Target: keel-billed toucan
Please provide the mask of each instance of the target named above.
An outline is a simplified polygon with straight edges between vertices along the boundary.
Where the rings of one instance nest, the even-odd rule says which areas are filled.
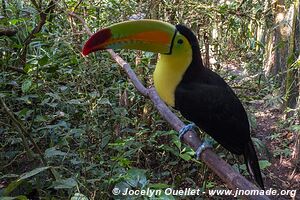
[[[211,136],[226,149],[235,154],[244,155],[245,162],[249,172],[255,179],[261,188],[265,188],[263,182],[256,153],[250,136],[249,123],[246,113],[241,103],[233,91],[220,76],[204,66],[201,59],[200,50],[197,39],[191,30],[182,25],[174,26],[165,22],[154,20],[140,20],[136,21],[130,21],[114,24],[95,33],[85,44],[83,50],[84,55],[100,50],[107,49],[133,49],[161,53],[154,72],[154,85],[160,97],[169,105],[180,111],[185,118],[193,122],[202,130]]]

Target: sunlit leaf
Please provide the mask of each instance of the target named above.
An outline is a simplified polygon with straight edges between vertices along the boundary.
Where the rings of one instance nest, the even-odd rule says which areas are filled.
[[[14,180],[16,181],[12,181],[5,189],[3,194],[6,195],[8,195],[14,190],[21,184],[22,184],[23,181],[21,180]]]
[[[183,159],[187,161],[191,160],[192,157],[187,153],[183,153],[185,154],[179,154],[179,156]]]
[[[28,80],[25,80],[22,84],[21,88],[23,93],[27,93],[30,89],[32,85],[32,80],[30,79],[26,79]]]
[[[8,22],[12,25],[15,25],[21,21],[22,20],[16,19],[12,19]]]
[[[262,170],[272,165],[271,164],[269,161],[265,160],[260,160],[259,163],[259,165]]]

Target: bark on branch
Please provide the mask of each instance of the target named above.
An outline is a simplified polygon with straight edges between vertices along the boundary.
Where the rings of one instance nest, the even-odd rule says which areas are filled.
[[[219,157],[210,149],[207,149],[202,152],[201,156],[201,160],[215,173],[227,184],[230,189],[235,190],[238,188],[240,190],[260,190],[259,188],[249,181],[244,177],[233,169],[229,164]],[[160,98],[154,88],[145,88],[127,62],[125,61],[112,50],[107,50],[111,55],[114,60],[118,63],[127,74],[130,79],[136,88],[141,94],[150,98],[156,108],[164,119],[177,131],[178,131],[185,125],[166,105]],[[183,141],[192,148],[196,150],[202,142],[197,134],[189,130],[184,136]],[[83,18],[72,12],[67,14],[77,19],[81,22],[87,33],[88,33],[91,37],[92,33],[89,28],[86,24]],[[244,199],[255,200],[261,199],[264,200],[268,200],[269,197],[261,195],[261,196],[255,195],[257,196],[240,196]]]
[[[17,32],[17,30],[10,28],[8,28],[0,27],[0,36],[14,36]]]
[[[39,4],[34,0],[31,0],[31,2],[35,7],[39,13],[40,17],[40,21],[38,23],[24,41],[24,47],[21,52],[20,57],[20,65],[22,69],[23,69],[26,63],[26,59],[28,46],[31,42],[36,36],[37,33],[39,33],[46,22],[47,18],[47,15],[51,14],[54,9],[56,0],[51,0],[46,7],[44,11],[41,7],[41,5],[37,5]]]

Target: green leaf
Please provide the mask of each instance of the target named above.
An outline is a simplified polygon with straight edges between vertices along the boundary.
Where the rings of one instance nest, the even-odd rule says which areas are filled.
[[[9,23],[12,25],[15,25],[22,20],[16,19],[11,19],[10,21],[9,19]]]
[[[70,132],[75,138],[78,138],[82,136],[85,132],[83,129],[71,129]]]
[[[14,197],[19,200],[28,200],[28,198],[27,197],[23,195],[19,195],[19,196]]]
[[[45,150],[45,156],[46,158],[50,158],[56,156],[65,156],[68,154],[65,152],[61,152],[63,151],[58,150],[54,147],[50,148],[49,148]]]
[[[59,100],[60,102],[61,98],[58,93],[47,93],[45,94],[53,98],[53,100]]]
[[[18,180],[18,181],[26,179],[31,177],[50,168],[48,165],[47,167],[43,167],[37,168],[29,172],[23,173]]]
[[[73,197],[71,197],[71,200],[89,200],[86,196],[80,193],[75,193]]]
[[[82,105],[82,103],[83,105],[82,100],[78,99],[72,99],[66,102],[69,104],[78,105]]]
[[[13,200],[17,197],[0,197],[0,200]]]
[[[37,115],[35,119],[35,122],[46,122],[48,120],[48,116],[41,115]]]
[[[8,195],[20,185],[23,181],[18,180],[14,180],[16,181],[11,182],[5,189],[3,194],[6,195]]]
[[[1,175],[0,179],[9,178],[16,178],[20,176],[16,174],[6,174],[2,176]]]
[[[126,181],[130,186],[135,187],[143,187],[148,183],[147,178],[145,174],[145,170],[139,169],[130,169],[127,174],[128,175],[128,179]]]
[[[180,155],[179,154],[178,150],[176,150],[173,148],[169,146],[163,144],[163,145],[160,146],[160,148],[166,151],[170,152],[176,156]]]
[[[97,100],[97,103],[103,105],[107,105],[112,106],[111,102],[108,100],[110,99],[104,98]]]
[[[187,153],[183,153],[185,154],[179,154],[180,157],[186,161],[187,161],[191,160],[191,156]]]
[[[265,160],[260,160],[262,161],[259,161],[260,170],[261,168],[262,170],[272,165],[271,164],[269,161]]]
[[[23,93],[25,93],[29,91],[32,85],[32,80],[30,79],[26,79],[28,80],[25,80],[22,84],[21,88]]]
[[[68,129],[69,127],[67,123],[65,121],[61,120],[56,124],[52,125],[48,125],[37,129],[38,130],[48,129],[63,128]]]
[[[258,128],[257,127],[257,121],[255,115],[253,113],[247,112],[248,119],[250,126],[251,130]]]
[[[111,138],[111,135],[105,135],[102,139],[101,144],[101,148],[104,148],[109,142]]]
[[[27,108],[23,108],[22,110],[18,112],[18,116],[21,117],[27,118],[28,117],[35,111],[33,110],[31,110]]]
[[[28,198],[27,197],[23,195],[18,195],[20,196],[12,197],[0,197],[0,200],[16,200],[14,199],[23,200],[28,200]]]
[[[173,136],[173,140],[172,140],[174,144],[175,144],[178,149],[181,149],[182,144],[180,140],[179,140],[177,136]]]
[[[38,64],[41,66],[46,65],[48,62],[48,56],[45,55],[45,56],[40,59],[39,58]]]
[[[240,165],[238,166],[237,164],[236,169],[239,169],[238,168],[238,167],[242,170],[246,172],[247,173],[248,173],[247,170],[247,168],[245,164]],[[239,170],[237,170],[237,171],[238,171]]]
[[[54,167],[53,169],[52,167],[51,172],[54,176],[56,180],[60,179],[61,176],[62,178],[62,176]]]
[[[23,68],[25,72],[29,72],[33,69],[33,65],[32,65],[28,63],[24,65],[26,66]],[[22,48],[21,46],[20,48]]]
[[[161,183],[156,183],[154,184],[149,184],[149,188],[156,189],[164,189],[172,187],[171,186],[167,184]]]
[[[300,131],[300,125],[293,125],[289,128],[292,130],[296,132],[297,133],[299,133]]]
[[[89,96],[92,98],[96,98],[100,96],[99,92],[95,91],[94,91],[90,93],[89,92]]]
[[[67,178],[69,179],[63,179],[56,181],[53,182],[51,186],[52,188],[57,189],[70,189],[77,186],[77,184],[76,180],[72,178]]]

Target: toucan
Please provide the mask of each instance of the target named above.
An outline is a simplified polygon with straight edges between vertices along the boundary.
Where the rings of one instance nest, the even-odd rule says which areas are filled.
[[[173,25],[169,23],[157,20],[145,20],[127,21],[114,24],[106,28],[101,29],[90,37],[85,44],[82,51],[83,56],[93,52],[106,49],[130,49],[141,50],[160,54],[153,76],[154,82],[154,86],[158,94],[165,103],[179,111],[188,120],[192,121],[203,131],[209,135],[226,149],[235,154],[244,156],[245,163],[250,174],[261,188],[264,189],[264,185],[256,152],[250,136],[250,130],[247,115],[242,104],[234,92],[222,78],[216,73],[204,66],[202,60],[198,40],[192,31],[184,25]]]

